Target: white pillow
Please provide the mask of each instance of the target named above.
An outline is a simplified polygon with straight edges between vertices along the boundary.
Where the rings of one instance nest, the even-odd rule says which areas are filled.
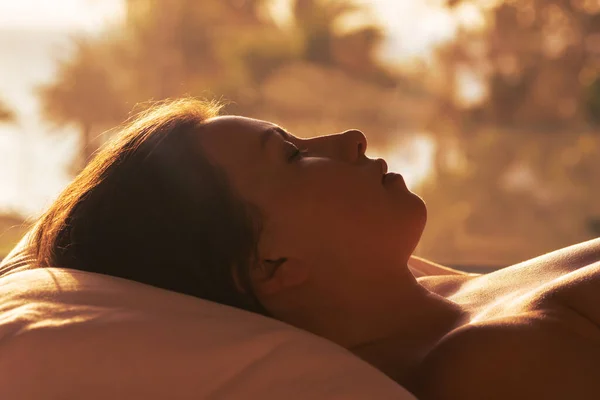
[[[2,399],[205,399],[415,399],[410,393],[371,366],[335,344],[277,321],[251,313],[127,280],[96,274],[63,269],[22,269],[14,271],[5,268],[0,280],[0,390]]]

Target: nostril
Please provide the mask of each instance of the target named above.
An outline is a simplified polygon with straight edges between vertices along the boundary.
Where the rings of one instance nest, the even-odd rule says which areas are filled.
[[[358,136],[356,137],[358,144],[358,150],[359,156],[363,155],[366,153],[367,145],[367,140],[363,132],[359,130],[355,130],[355,134]]]
[[[344,141],[344,145],[346,156],[355,159],[362,157],[365,153],[367,148],[367,141],[365,136],[360,130],[353,129],[343,132],[342,136]]]

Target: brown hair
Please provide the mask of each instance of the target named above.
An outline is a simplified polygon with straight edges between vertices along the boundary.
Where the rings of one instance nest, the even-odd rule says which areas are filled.
[[[220,104],[189,99],[161,103],[140,114],[123,129],[108,146],[99,152],[42,216],[35,226],[31,241],[34,254],[41,266],[67,268],[99,273],[128,279],[259,313],[266,313],[253,294],[248,272],[256,260],[260,218],[255,209],[234,193],[223,170],[210,163],[202,152],[197,138],[207,119],[219,115]],[[234,279],[233,270],[239,279],[240,289]]]

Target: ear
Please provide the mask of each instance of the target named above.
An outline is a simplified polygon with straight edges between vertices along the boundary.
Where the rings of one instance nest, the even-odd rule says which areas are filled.
[[[309,273],[308,265],[302,261],[298,259],[278,258],[280,259],[267,259],[261,260],[261,265],[251,273],[251,278],[257,294],[267,296],[276,294],[288,289],[299,286],[307,281]]]

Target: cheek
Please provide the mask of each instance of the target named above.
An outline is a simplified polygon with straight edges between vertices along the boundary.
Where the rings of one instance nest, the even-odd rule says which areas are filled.
[[[286,220],[285,225],[294,227],[297,236],[303,235],[308,238],[312,237],[320,239],[331,237],[357,236],[357,231],[364,231],[381,224],[385,219],[385,200],[382,192],[377,190],[379,188],[367,181],[355,175],[351,178],[338,175],[332,179],[328,179],[325,173],[317,178],[304,182],[300,181],[295,185],[289,187],[281,197],[283,208],[277,213],[280,220]]]
[[[403,256],[413,251],[421,236],[425,224],[426,212],[422,200],[412,193],[400,190],[396,193],[391,193],[382,187],[369,181],[360,182],[339,180],[336,185],[318,185],[313,192],[301,193],[296,200],[289,203],[297,205],[297,211],[294,215],[296,228],[303,238],[318,247],[328,243],[335,248],[354,249],[353,254],[359,256],[360,249],[366,253],[362,256],[371,256],[371,252],[395,254]]]

